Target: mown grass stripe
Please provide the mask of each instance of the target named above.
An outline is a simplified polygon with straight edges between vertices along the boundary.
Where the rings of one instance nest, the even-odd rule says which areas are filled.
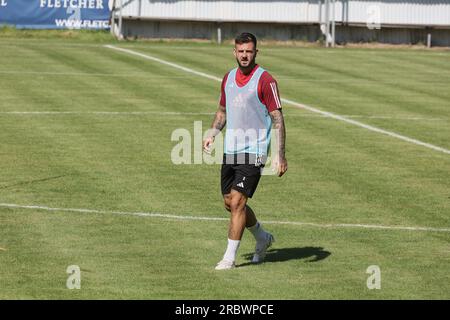
[[[230,219],[215,217],[209,217],[186,215],[179,215],[154,212],[137,212],[115,211],[100,210],[96,209],[72,208],[54,208],[45,206],[29,205],[23,205],[4,203],[0,203],[0,207],[20,209],[32,209],[58,212],[67,212],[99,214],[127,215],[143,217],[162,218],[182,220],[193,220],[216,221],[227,221]],[[391,230],[414,231],[443,232],[450,232],[450,228],[439,228],[415,226],[416,227],[406,226],[389,226],[381,225],[359,224],[332,224],[328,223],[324,224],[307,222],[285,221],[261,221],[262,223],[269,224],[294,225],[301,226],[307,226],[323,228],[357,228],[372,229]]]
[[[282,98],[281,101],[298,108],[304,109],[330,117],[368,130],[386,135],[411,143],[441,152],[448,154],[450,154],[450,150],[399,134],[353,120],[344,117],[330,112],[325,111],[290,100]],[[163,64],[190,73],[217,81],[222,81],[222,79],[211,75],[188,68],[148,55],[127,49],[122,48],[111,45],[105,45],[105,47],[111,49],[137,56]]]

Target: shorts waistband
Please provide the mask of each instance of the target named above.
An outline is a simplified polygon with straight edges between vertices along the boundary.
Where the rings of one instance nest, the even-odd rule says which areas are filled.
[[[239,164],[243,164],[259,166],[264,166],[267,160],[267,155],[261,155],[248,153],[228,154],[224,153],[223,158],[223,164],[232,164],[234,165]]]

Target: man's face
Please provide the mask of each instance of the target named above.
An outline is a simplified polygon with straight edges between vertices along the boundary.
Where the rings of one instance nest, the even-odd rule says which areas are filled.
[[[258,51],[255,47],[253,42],[247,42],[249,43],[237,44],[235,45],[234,52],[237,62],[241,68],[245,68],[255,63],[255,59]]]

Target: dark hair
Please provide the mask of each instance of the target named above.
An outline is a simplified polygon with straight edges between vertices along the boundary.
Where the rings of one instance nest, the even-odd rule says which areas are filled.
[[[247,32],[243,32],[235,38],[235,44],[240,44],[252,42],[254,43],[256,49],[257,44],[257,40],[255,36],[252,34]]]

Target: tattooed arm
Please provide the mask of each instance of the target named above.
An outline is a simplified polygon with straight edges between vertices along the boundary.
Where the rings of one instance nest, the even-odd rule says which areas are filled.
[[[285,155],[285,139],[286,133],[284,119],[283,115],[281,111],[277,109],[269,113],[272,119],[274,132],[275,141],[276,145],[275,145],[278,150],[275,150],[277,158],[279,159],[275,159],[275,163],[277,170],[278,176],[280,177],[286,172],[288,167],[287,162]]]
[[[203,142],[203,148],[207,153],[209,149],[210,149],[216,135],[220,133],[221,130],[225,127],[226,121],[226,107],[219,105],[219,107],[216,113],[210,129],[206,139]]]

